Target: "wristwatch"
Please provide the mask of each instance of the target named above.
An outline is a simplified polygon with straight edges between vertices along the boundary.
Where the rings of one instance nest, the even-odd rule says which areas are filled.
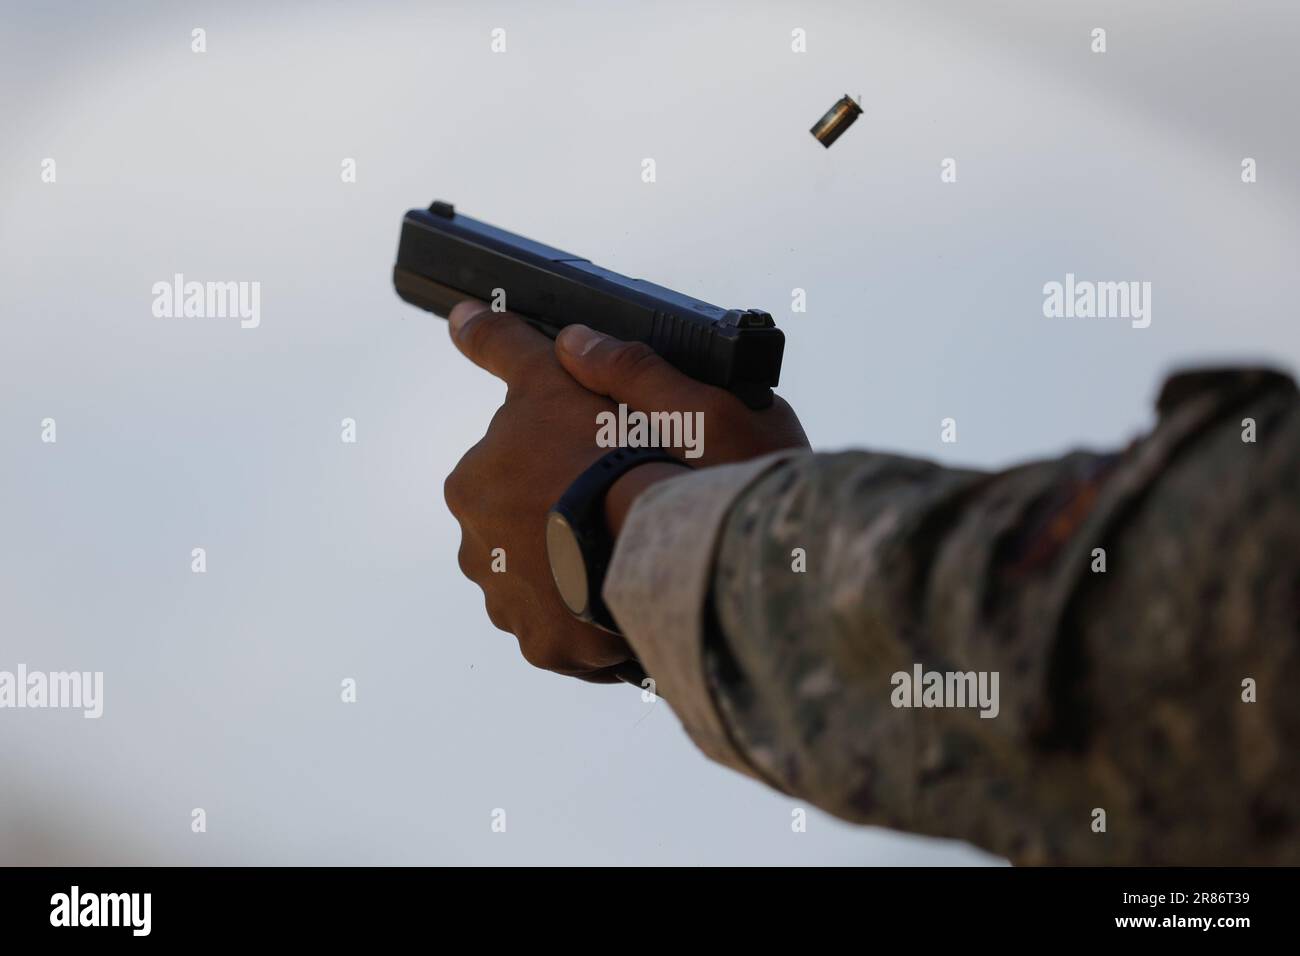
[[[566,607],[578,618],[616,634],[620,633],[601,596],[601,591],[612,552],[613,541],[605,522],[604,503],[607,493],[617,479],[636,466],[656,462],[668,462],[688,467],[678,458],[659,448],[639,447],[614,449],[601,457],[574,481],[547,515],[546,540],[549,563],[555,584]]]

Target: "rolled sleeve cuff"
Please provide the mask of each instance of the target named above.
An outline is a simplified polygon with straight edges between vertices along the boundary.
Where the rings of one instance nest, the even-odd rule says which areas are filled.
[[[621,530],[603,588],[603,598],[656,688],[677,714],[690,738],[708,757],[751,776],[757,776],[732,741],[719,714],[708,686],[704,662],[705,614],[718,542],[725,519],[733,504],[755,480],[784,461],[808,452],[796,449],[773,453],[747,462],[709,468],[650,486],[635,502]]]

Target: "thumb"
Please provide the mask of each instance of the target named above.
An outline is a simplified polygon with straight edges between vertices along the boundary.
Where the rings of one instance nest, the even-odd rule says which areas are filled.
[[[707,400],[712,389],[678,371],[645,343],[623,341],[580,324],[570,324],[563,329],[556,339],[556,352],[559,362],[572,377],[587,389],[634,408],[655,410],[699,406]]]

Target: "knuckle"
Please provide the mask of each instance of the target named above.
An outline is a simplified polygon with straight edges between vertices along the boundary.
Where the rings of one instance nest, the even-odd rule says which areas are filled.
[[[613,356],[610,364],[612,372],[618,379],[633,380],[642,376],[659,365],[661,360],[657,353],[647,344],[640,342],[634,342],[620,345]]]
[[[507,314],[485,310],[473,316],[460,331],[460,336],[466,350],[472,354],[480,354],[491,349],[494,343],[505,332]]]
[[[470,580],[474,580],[474,568],[467,540],[463,538],[462,542],[457,554],[458,565],[463,575]]]
[[[481,478],[487,468],[490,472],[490,448],[485,437],[466,451],[443,482],[444,499],[450,511],[464,523],[465,517],[481,509],[481,497],[483,488]]]
[[[520,398],[529,396],[546,391],[550,388],[559,384],[560,378],[556,374],[556,363],[548,354],[518,358],[507,391],[508,397]]]
[[[495,628],[501,631],[514,634],[515,629],[507,617],[491,599],[485,599],[485,604],[486,612],[490,622]]]
[[[552,350],[545,349],[529,353],[519,359],[519,369],[528,377],[548,378],[553,376],[561,370]]]
[[[464,513],[468,502],[466,482],[461,469],[458,467],[448,475],[443,484],[443,494],[445,503],[452,514],[458,516]]]
[[[550,646],[519,636],[520,653],[528,664],[541,670],[554,671],[562,669],[563,662]]]

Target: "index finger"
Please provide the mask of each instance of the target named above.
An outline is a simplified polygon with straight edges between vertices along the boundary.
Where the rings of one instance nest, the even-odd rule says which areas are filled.
[[[448,325],[451,337],[457,348],[474,363],[509,384],[524,369],[542,357],[551,355],[553,347],[549,339],[531,327],[513,313],[492,311],[488,304],[477,300],[466,300],[457,304],[448,315]]]

